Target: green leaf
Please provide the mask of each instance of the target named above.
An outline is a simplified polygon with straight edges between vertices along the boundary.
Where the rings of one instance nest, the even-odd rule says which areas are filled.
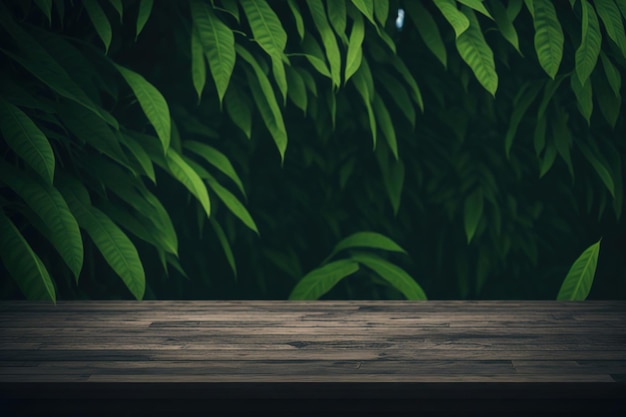
[[[534,16],[533,20],[535,31],[534,43],[540,65],[549,76],[554,79],[558,71],[562,59],[563,53],[564,35],[553,4],[550,0],[533,0]]]
[[[204,49],[211,73],[215,82],[221,104],[228,86],[234,68],[236,59],[234,36],[232,30],[213,13],[208,3],[201,0],[194,0],[191,4],[193,22],[201,44]]]
[[[191,73],[193,85],[198,97],[198,102],[200,102],[201,96],[206,83],[206,72],[204,52],[196,27],[193,25],[190,37],[191,45]]]
[[[103,109],[96,105],[72,79],[65,70],[37,41],[24,31],[9,17],[10,13],[4,13],[0,7],[0,23],[20,47],[21,55],[17,55],[6,50],[2,50],[6,55],[17,62],[38,79],[58,94],[76,102],[89,109],[115,128],[119,128],[117,121]]]
[[[252,117],[250,108],[251,106],[247,97],[242,94],[239,88],[233,87],[231,84],[231,88],[228,89],[225,96],[225,105],[226,111],[235,125],[240,129],[241,129],[248,139],[251,139],[252,127]]]
[[[384,186],[395,215],[397,215],[400,205],[404,182],[405,169],[402,160],[390,158],[387,151],[387,147],[383,146],[379,146],[376,150],[376,157],[382,173]]]
[[[581,141],[578,141],[577,144],[582,153],[592,166],[608,190],[613,198],[615,198],[615,184],[611,175],[609,165],[599,153],[599,151],[593,149],[593,148]]]
[[[325,50],[327,59],[330,66],[331,79],[334,87],[339,87],[341,83],[341,57],[335,35],[327,19],[323,4],[321,0],[306,0],[315,25],[321,37]]]
[[[570,149],[572,144],[572,133],[568,126],[569,114],[559,106],[556,113],[552,119],[552,130],[554,143],[558,153],[566,164],[573,181],[574,177],[574,172]]]
[[[412,127],[415,127],[416,116],[415,109],[405,87],[394,77],[382,70],[377,70],[376,75],[377,79],[381,82],[384,87],[384,90],[388,92],[391,100],[396,104],[397,108],[406,118],[410,122]]]
[[[376,26],[376,23],[374,19],[374,0],[352,0],[352,4],[364,15],[366,16],[368,20],[372,23],[372,25]]]
[[[359,267],[357,263],[351,260],[338,260],[325,265],[310,272],[303,277],[294,288],[289,296],[289,300],[314,300],[318,299],[329,291],[342,279],[358,271]]]
[[[251,54],[243,48],[238,45],[236,45],[237,52],[251,67],[258,81],[257,83],[248,71],[247,73],[249,86],[265,124],[272,136],[279,151],[282,164],[287,145],[287,134],[282,115],[273,90],[268,78],[263,70]]]
[[[389,0],[374,0],[374,15],[382,27],[384,27],[387,21],[389,13]]]
[[[122,144],[128,149],[135,159],[139,164],[144,174],[156,185],[156,178],[154,168],[151,160],[149,155],[144,148],[135,141],[132,137],[125,135]]]
[[[367,232],[357,232],[343,239],[336,244],[328,258],[329,259],[341,251],[356,248],[361,248],[378,249],[387,251],[403,253],[406,254],[406,251],[391,239],[379,233],[365,231]]]
[[[170,144],[171,132],[171,121],[169,108],[166,101],[159,91],[141,75],[121,66],[115,65],[128,84],[136,97],[147,118],[154,128],[162,144],[165,153],[168,149]]]
[[[119,227],[107,216],[103,212],[92,206],[86,189],[78,181],[67,179],[60,183],[60,188],[70,208],[78,221],[80,227],[84,229],[90,237],[107,262],[121,279],[135,298],[141,300],[145,292],[145,275],[143,267],[135,246]]]
[[[620,98],[621,82],[621,75],[619,70],[614,66],[610,60],[602,51],[600,55],[603,66],[607,80],[616,97]]]
[[[122,0],[109,0],[109,2],[114,9],[115,9],[118,14],[120,18],[120,24],[123,20],[123,7]]]
[[[370,129],[373,141],[373,149],[376,149],[377,133],[376,120],[372,105],[373,97],[371,96],[370,89],[368,86],[369,83],[373,83],[368,65],[362,65],[352,78],[352,81],[362,99],[367,111]],[[362,64],[366,64],[365,60]]]
[[[211,206],[207,190],[199,175],[174,149],[169,149],[166,155],[166,163],[171,173],[190,193],[196,197],[203,207],[207,217],[210,218]]]
[[[361,64],[363,55],[362,46],[365,33],[363,20],[360,14],[354,20],[351,31],[346,57],[346,63],[344,77],[344,83],[346,83],[350,78],[359,68]]]
[[[575,261],[572,265],[561,286],[556,300],[580,301],[585,300],[589,294],[594,280],[601,240],[600,240],[587,248]]]
[[[8,146],[34,170],[47,183],[51,185],[53,181],[55,166],[55,157],[51,146],[45,135],[29,117],[17,107],[12,104],[7,102],[0,98],[0,130]]]
[[[460,3],[484,15],[493,20],[494,20],[490,13],[489,12],[485,7],[483,3],[483,0],[456,0]]]
[[[106,15],[97,0],[83,0],[82,3],[98,35],[104,44],[105,48],[105,55],[108,51],[112,38],[112,31],[110,23]]]
[[[600,31],[598,19],[592,6],[585,0],[581,0],[582,12],[582,34],[581,43],[575,54],[575,65],[576,73],[581,85],[585,84],[596,65],[601,47],[602,37]]]
[[[454,30],[457,38],[465,32],[470,26],[470,22],[465,14],[460,11],[457,7],[455,0],[433,0],[434,4],[440,11],[447,21],[450,23]]]
[[[296,24],[296,28],[301,41],[304,39],[305,33],[304,23],[301,12],[295,0],[288,0],[288,4],[291,11],[294,17]]]
[[[424,105],[420,89],[411,72],[406,66],[400,57],[394,54],[391,59],[391,64],[402,77],[409,87],[412,94],[412,98],[420,108],[423,113],[424,109]]]
[[[42,221],[45,228],[44,234],[72,272],[77,282],[83,263],[83,244],[78,225],[67,204],[58,190],[51,185],[38,183],[22,173],[4,164],[0,169],[2,176],[2,181],[12,189],[28,206],[38,218]]]
[[[475,234],[483,213],[483,205],[484,203],[482,191],[476,190],[466,198],[464,206],[464,222],[468,245],[471,242]]]
[[[418,1],[409,1],[404,4],[407,13],[415,25],[423,41],[429,49],[442,64],[447,69],[447,55],[446,48],[440,33],[439,28],[429,11]]]
[[[571,87],[577,99],[578,108],[580,112],[586,120],[588,125],[590,125],[590,120],[593,109],[592,84],[590,78],[587,78],[586,84],[581,85],[578,77],[573,75],[571,77]]]
[[[46,17],[48,21],[48,24],[51,24],[52,1],[53,0],[35,0],[34,2],[39,9],[43,12]]]
[[[304,112],[307,110],[308,98],[304,81],[300,73],[290,66],[286,67],[286,72],[288,84],[288,96],[293,103]]]
[[[544,154],[543,158],[541,161],[539,178],[542,178],[550,169],[553,165],[557,155],[557,150],[553,143],[549,143],[546,148]]]
[[[609,38],[615,42],[621,52],[623,57],[626,58],[626,34],[624,28],[624,24],[620,16],[620,12],[616,4],[613,0],[595,0],[593,3],[599,16],[603,23]]]
[[[24,295],[30,300],[51,300],[56,303],[56,294],[54,285],[43,263],[30,246],[16,227],[4,213],[0,210],[0,256],[4,266],[17,284]]]
[[[326,7],[328,19],[334,30],[336,34],[340,37],[344,44],[347,44],[346,28],[347,24],[347,10],[345,1],[331,1],[326,3]]]
[[[185,141],[183,145],[184,148],[189,150],[203,158],[205,160],[227,176],[235,183],[243,195],[246,195],[242,182],[230,161],[223,153],[208,145],[195,141]]]
[[[619,118],[621,106],[621,97],[615,95],[607,80],[600,78],[598,84],[593,86],[596,92],[596,99],[599,105],[600,110],[607,121],[614,129]]]
[[[495,1],[491,3],[495,19],[494,19],[502,36],[513,46],[520,55],[522,55],[519,45],[519,40],[517,32],[513,24],[513,19],[509,15],[503,4],[499,1]]]
[[[423,290],[409,274],[401,268],[391,263],[372,254],[359,253],[352,255],[351,258],[376,272],[382,278],[388,282],[396,289],[402,293],[408,300],[426,300],[427,298]]]
[[[141,33],[151,14],[153,6],[153,0],[140,0],[139,5],[139,9],[136,24],[136,34],[135,38],[136,40]]]
[[[527,84],[521,89],[514,101],[514,109],[511,115],[511,120],[509,124],[509,127],[505,136],[505,153],[508,159],[510,156],[510,152],[517,129],[526,112],[532,103],[536,98],[542,86],[541,84],[536,84],[529,89]]]
[[[235,259],[232,251],[231,246],[220,224],[213,218],[211,217],[210,222],[214,230],[222,248],[233,273],[236,279],[237,275],[237,271]]]
[[[386,139],[389,146],[396,160],[398,160],[398,152],[397,141],[394,126],[394,124],[388,111],[379,95],[375,95],[373,102],[373,109],[376,117],[377,123]]]
[[[478,21],[473,11],[469,9],[464,9],[463,11],[467,17],[470,25],[461,35],[457,36],[456,41],[457,50],[463,59],[471,68],[476,78],[486,90],[494,96],[498,86],[498,76],[495,67],[493,52],[487,43],[484,37]]]
[[[287,35],[276,13],[272,10],[267,1],[249,0],[239,0],[248,20],[254,39],[269,56],[282,56],[287,43]]]

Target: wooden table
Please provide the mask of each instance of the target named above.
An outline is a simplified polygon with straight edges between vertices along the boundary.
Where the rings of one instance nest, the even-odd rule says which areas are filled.
[[[21,416],[88,415],[138,416],[229,415],[421,415],[545,415],[626,416],[626,301],[553,302],[549,301],[323,301],[61,301],[57,304],[17,301],[0,301],[0,414]]]

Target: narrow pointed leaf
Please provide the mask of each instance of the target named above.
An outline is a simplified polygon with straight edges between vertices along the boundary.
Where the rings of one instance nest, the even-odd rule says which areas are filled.
[[[417,103],[423,113],[424,110],[424,104],[420,89],[417,83],[410,70],[406,66],[406,65],[399,56],[395,55],[391,59],[391,64],[402,77],[407,84],[410,88],[411,95],[416,104]]]
[[[620,15],[620,12],[616,4],[613,0],[595,0],[593,3],[599,16],[603,23],[609,38],[615,42],[621,52],[623,57],[626,58],[626,34],[624,28],[624,23]]]
[[[305,35],[305,30],[304,23],[301,12],[298,5],[295,0],[288,0],[288,4],[291,11],[294,17],[296,24],[296,29],[301,41]]]
[[[134,245],[127,236],[111,219],[98,209],[92,206],[87,192],[81,184],[74,180],[66,179],[60,183],[60,188],[70,208],[78,221],[80,227],[84,229],[110,266],[122,280],[131,293],[136,299],[142,300],[145,290],[145,274],[140,258]]]
[[[511,115],[511,119],[509,123],[509,127],[505,136],[505,153],[508,159],[510,156],[510,152],[517,129],[526,112],[532,103],[536,98],[542,86],[541,84],[535,84],[535,85],[527,89],[522,90],[514,102],[514,109]]]
[[[17,284],[23,294],[30,300],[51,300],[56,303],[56,294],[54,286],[49,274],[43,263],[33,250],[14,224],[1,210],[0,213],[0,257],[4,266]]]
[[[98,35],[102,41],[105,47],[105,53],[107,53],[112,39],[112,31],[110,23],[106,15],[97,0],[83,0],[82,3]]]
[[[213,218],[211,218],[210,222],[214,230],[226,257],[229,265],[236,279],[237,276],[237,271],[235,259],[232,250],[230,243],[227,238],[220,224]]]
[[[109,0],[109,2],[114,9],[115,9],[118,14],[120,18],[120,24],[123,20],[123,8],[122,0]]]
[[[46,183],[52,184],[54,175],[55,165],[55,157],[51,146],[45,135],[29,117],[17,107],[10,103],[5,101],[0,98],[0,130],[8,146],[36,172],[41,176]]]
[[[396,108],[403,114],[413,127],[415,126],[416,116],[416,110],[405,87],[394,77],[387,73],[379,69],[376,74],[377,78],[382,84],[384,88],[389,94],[390,99],[396,104]]]
[[[294,288],[289,296],[289,300],[316,300],[329,291],[340,281],[344,278],[358,271],[359,267],[356,262],[349,260],[338,260],[325,265],[310,272],[303,277]]]
[[[554,79],[558,71],[562,59],[563,53],[564,35],[553,4],[550,0],[533,0],[534,14],[533,22],[535,30],[534,43],[536,52],[541,66],[550,77]]]
[[[434,4],[440,11],[445,18],[450,24],[453,28],[455,32],[457,38],[467,30],[470,26],[470,22],[465,14],[460,11],[457,7],[455,0],[433,0]]]
[[[388,282],[391,286],[399,291],[409,300],[426,300],[427,298],[423,290],[415,280],[405,271],[401,268],[383,259],[371,254],[360,253],[352,255],[351,259],[357,261],[378,274],[383,279]]]
[[[48,24],[51,24],[52,1],[53,0],[35,0],[34,2],[38,8],[42,11],[46,17],[48,21]]]
[[[493,20],[494,20],[492,16],[489,12],[484,5],[483,0],[456,0],[460,3],[484,15]]]
[[[287,43],[287,35],[277,15],[271,8],[268,1],[248,0],[239,0],[248,20],[254,39],[269,56],[282,56]]]
[[[372,98],[368,86],[368,76],[371,80],[371,74],[365,65],[362,65],[360,69],[356,72],[352,78],[352,81],[362,99],[367,111],[370,129],[372,136],[374,150],[376,148],[377,136],[377,130],[375,113],[374,113],[372,105]]]
[[[357,15],[353,23],[350,36],[346,58],[346,63],[344,77],[344,83],[348,81],[353,74],[358,70],[361,64],[363,55],[362,49],[362,45],[364,38],[365,31],[364,30],[364,24],[361,15]]]
[[[144,174],[156,185],[156,178],[153,164],[151,160],[149,155],[144,148],[140,145],[131,137],[125,136],[122,144],[128,149],[135,159],[139,164]]]
[[[600,51],[602,39],[598,19],[593,7],[587,0],[581,0],[582,12],[582,34],[581,43],[575,54],[575,65],[576,73],[581,85],[585,84],[596,65]]]
[[[389,13],[389,0],[374,0],[374,15],[376,19],[383,28],[387,21]]]
[[[326,57],[330,66],[331,79],[334,87],[339,87],[341,80],[341,57],[335,35],[328,21],[324,6],[321,0],[307,0],[307,4],[311,13],[315,25],[321,37],[324,46]]]
[[[561,286],[556,300],[580,301],[585,300],[589,294],[594,280],[597,263],[600,247],[600,240],[587,248],[576,260],[572,265]]]
[[[360,248],[378,249],[387,251],[403,253],[406,254],[406,251],[391,239],[384,235],[374,232],[357,232],[343,239],[335,245],[329,257],[329,259],[341,251],[349,249]]]
[[[304,112],[306,112],[308,103],[308,98],[304,81],[302,77],[299,72],[290,66],[286,67],[286,72],[288,84],[288,96],[293,103]]]
[[[606,77],[607,80],[612,90],[616,97],[620,98],[621,82],[621,76],[620,72],[612,63],[609,58],[605,54],[601,52],[601,59]]]
[[[223,153],[208,145],[195,141],[185,141],[183,145],[185,149],[189,150],[203,158],[207,162],[212,165],[231,179],[237,186],[243,195],[245,196],[245,191],[242,182],[230,161]]]
[[[352,0],[352,4],[372,23],[372,25],[376,26],[376,23],[374,19],[374,0]]]
[[[118,70],[126,81],[135,95],[143,111],[155,130],[162,144],[165,153],[168,149],[170,144],[171,130],[171,121],[169,108],[166,101],[159,91],[141,75],[122,66],[116,65]]]
[[[135,38],[138,38],[149,18],[151,14],[153,6],[154,0],[140,0],[139,5],[139,9],[136,24],[136,34]]]
[[[47,237],[77,280],[83,265],[83,244],[78,225],[67,204],[57,189],[51,185],[42,184],[32,179],[20,172],[5,165],[0,168],[2,175],[2,181],[12,189],[28,206],[41,221],[46,229],[43,234]]]
[[[347,43],[346,31],[347,21],[347,10],[345,1],[329,1],[331,2],[326,2],[326,6],[328,19],[332,26],[336,34],[341,38],[344,43]]]
[[[379,95],[375,95],[373,102],[373,107],[376,118],[377,124],[380,128],[396,160],[398,160],[398,149],[396,136],[394,126],[394,124],[388,111]]]
[[[198,102],[199,102],[206,83],[206,71],[204,51],[194,24],[190,35],[191,47],[191,73],[193,85],[198,97]]]
[[[579,148],[587,160],[592,166],[610,193],[613,198],[615,198],[615,183],[611,175],[609,166],[603,158],[599,157],[595,153],[590,146],[581,141],[577,142],[578,148]]]
[[[225,96],[225,105],[226,111],[235,125],[245,134],[248,139],[251,139],[252,127],[251,105],[247,97],[243,95],[239,89],[232,86],[228,89]]]
[[[571,75],[571,87],[576,97],[579,111],[583,116],[587,122],[588,125],[590,125],[590,119],[592,114],[593,108],[593,101],[592,86],[591,79],[587,77],[587,82],[582,86],[578,77],[579,76]]]
[[[209,4],[201,0],[194,0],[191,4],[193,22],[200,42],[205,52],[211,73],[215,82],[220,102],[221,103],[228,86],[235,64],[236,59],[234,35],[232,30],[214,14]]]
[[[503,4],[499,1],[495,1],[491,3],[495,20],[499,30],[502,35],[516,50],[522,56],[519,44],[519,38],[516,30],[513,24],[513,21],[507,12],[507,10]]]
[[[447,52],[437,24],[428,10],[418,1],[410,1],[405,3],[405,6],[407,13],[415,25],[423,41],[429,49],[442,64],[447,69]]]
[[[195,196],[202,206],[206,214],[207,218],[210,218],[211,208],[209,197],[206,187],[198,174],[174,149],[169,149],[166,156],[166,163],[171,173],[191,194]]]
[[[469,66],[472,70],[476,78],[486,90],[494,96],[498,86],[498,76],[496,71],[493,52],[487,43],[484,37],[478,21],[473,11],[465,8],[464,12],[471,24],[462,34],[457,37],[456,42],[457,49],[462,58]]]

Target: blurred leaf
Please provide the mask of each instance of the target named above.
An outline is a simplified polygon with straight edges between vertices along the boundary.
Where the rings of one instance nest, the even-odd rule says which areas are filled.
[[[593,3],[599,16],[603,23],[609,38],[614,41],[622,54],[622,57],[626,58],[626,34],[624,28],[624,22],[620,16],[620,12],[616,4],[613,0],[595,0]]]
[[[296,24],[296,28],[301,41],[304,38],[305,32],[304,24],[301,12],[295,0],[288,0],[288,4],[291,11],[294,17]]]
[[[120,23],[122,23],[123,19],[123,7],[122,0],[109,0],[109,2],[118,14],[120,18]]]
[[[195,24],[192,28],[190,37],[191,45],[191,73],[193,85],[198,97],[198,102],[200,101],[202,93],[206,83],[206,71],[204,53]]]
[[[519,40],[517,32],[513,24],[513,19],[511,19],[504,5],[499,1],[494,1],[490,3],[492,5],[492,9],[495,19],[494,19],[502,36],[513,46],[520,55],[522,55],[519,45]]]
[[[584,86],[580,84],[579,78],[573,75],[571,77],[571,87],[576,97],[579,111],[586,120],[588,125],[590,124],[591,115],[593,110],[593,105],[592,88],[591,79],[588,78]]]
[[[308,99],[306,91],[306,87],[303,79],[299,72],[294,69],[289,65],[286,69],[286,73],[288,84],[288,96],[293,103],[305,113],[307,109]]]
[[[562,284],[557,296],[557,300],[576,300],[581,301],[586,299],[589,293],[594,280],[601,239],[587,248],[576,260],[572,265]]]
[[[184,141],[183,147],[202,157],[206,161],[230,178],[237,186],[243,195],[246,195],[242,182],[227,156],[213,147],[196,141]]]
[[[344,44],[347,44],[346,30],[347,22],[347,10],[345,1],[331,1],[326,3],[326,7],[328,19],[333,28],[335,32],[340,38]]]
[[[609,166],[601,155],[591,147],[582,141],[578,141],[577,144],[582,153],[592,166],[608,190],[613,198],[615,198],[615,184],[611,175]]]
[[[348,249],[359,248],[364,248],[377,249],[395,252],[398,252],[406,254],[407,252],[401,247],[389,238],[379,233],[373,232],[357,232],[343,239],[338,243],[336,244],[328,258],[329,259],[341,251]]]
[[[303,277],[294,288],[289,296],[289,300],[316,300],[329,291],[342,279],[358,271],[359,267],[357,263],[351,260],[339,260],[327,264],[310,272]]]
[[[4,266],[17,284],[23,294],[30,300],[51,300],[56,304],[56,292],[52,281],[46,268],[43,263],[35,253],[19,231],[11,221],[1,210],[0,212],[0,255]]]
[[[135,141],[132,137],[128,136],[124,136],[124,140],[120,142],[131,152],[131,153],[135,159],[141,167],[144,174],[156,185],[156,179],[153,165],[149,155],[144,148]]]
[[[237,276],[237,271],[235,259],[229,242],[220,224],[213,218],[211,218],[210,222],[216,234],[224,252],[230,267],[236,279]]]
[[[556,11],[552,2],[548,0],[533,0],[534,13],[533,18],[535,32],[534,43],[540,65],[551,78],[554,79],[558,71],[562,58],[563,52],[564,36]]]
[[[406,66],[399,56],[393,55],[391,58],[391,64],[402,77],[407,84],[410,88],[410,92],[412,93],[412,97],[416,103],[420,108],[423,113],[424,109],[424,103],[422,97],[421,92],[416,81],[411,72]]]
[[[366,16],[368,20],[372,23],[372,25],[376,26],[376,23],[374,19],[374,0],[352,0],[352,4],[364,15]]]
[[[34,170],[47,183],[51,185],[53,181],[55,166],[55,157],[51,146],[45,135],[29,117],[17,107],[10,103],[0,98],[0,130],[8,146]]]
[[[423,41],[429,49],[442,64],[447,69],[447,52],[438,27],[430,12],[418,1],[409,1],[404,4],[408,15],[414,23]]]
[[[83,0],[82,3],[98,35],[102,41],[105,47],[105,54],[108,53],[112,38],[112,31],[110,23],[106,15],[97,0]]]
[[[471,242],[475,234],[479,223],[483,214],[483,205],[484,201],[482,192],[480,190],[476,190],[466,198],[464,206],[464,222],[468,245]]]
[[[377,272],[376,273],[382,278],[388,282],[396,289],[402,293],[408,300],[427,300],[426,295],[417,282],[405,271],[401,268],[391,263],[372,254],[359,253],[354,255],[350,258]]]
[[[542,86],[541,84],[535,84],[531,86],[527,84],[520,89],[513,103],[514,108],[511,117],[511,121],[509,122],[509,126],[504,139],[505,145],[505,153],[508,159],[510,157],[510,152],[519,124],[524,117],[526,112],[532,103],[536,98]]]
[[[382,70],[377,70],[376,75],[377,79],[383,84],[384,90],[388,92],[391,99],[396,105],[397,109],[403,114],[410,123],[412,127],[415,127],[416,115],[415,109],[407,92],[405,87],[394,77]]]
[[[167,152],[170,144],[171,128],[171,122],[168,104],[160,92],[141,75],[121,66],[115,65],[128,84],[135,95],[140,105],[146,116],[154,128],[162,144],[164,152]]]
[[[46,17],[48,21],[48,24],[51,24],[52,1],[53,0],[35,0],[34,2],[38,8],[42,11]]]
[[[610,60],[605,54],[601,52],[601,59],[607,80],[616,97],[620,98],[621,82],[621,75],[618,69],[612,64]]]
[[[241,129],[248,139],[251,139],[252,129],[252,117],[250,107],[251,107],[247,97],[243,95],[239,89],[231,86],[227,91],[225,97],[225,105],[226,111],[235,125],[240,129]]]
[[[398,149],[396,135],[393,122],[389,113],[383,101],[379,95],[375,95],[373,102],[373,107],[376,117],[377,123],[386,139],[395,159],[398,160]]]

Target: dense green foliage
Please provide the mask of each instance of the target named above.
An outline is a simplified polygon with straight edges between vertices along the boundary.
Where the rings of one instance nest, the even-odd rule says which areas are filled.
[[[0,2],[0,126],[2,150],[0,165],[0,242],[3,297],[55,298],[393,298],[586,298],[598,267],[590,297],[626,298],[624,191],[626,140],[622,82],[626,61],[626,3],[622,0],[521,1],[437,0],[204,0],[182,1],[123,0],[7,0]]]

